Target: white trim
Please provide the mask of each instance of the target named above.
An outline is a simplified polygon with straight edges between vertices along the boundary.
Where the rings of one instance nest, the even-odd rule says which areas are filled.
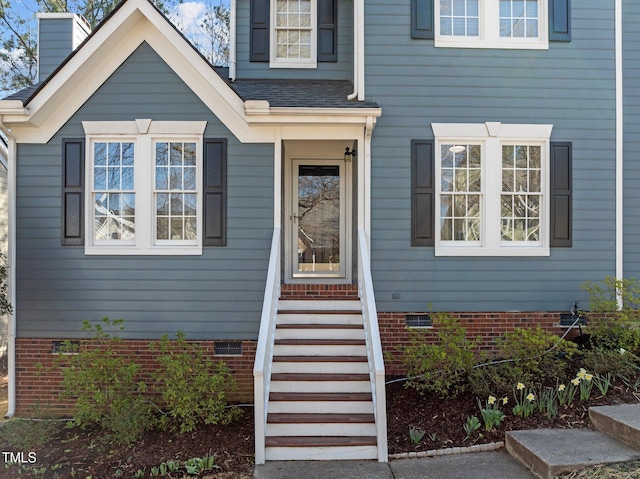
[[[351,164],[344,161],[344,150],[347,145],[351,148],[353,142],[347,143],[339,141],[306,140],[308,141],[290,141],[284,143],[284,206],[283,210],[279,209],[277,215],[284,214],[284,263],[285,269],[284,278],[287,283],[299,283],[320,282],[324,284],[335,283],[350,283],[352,275],[351,267],[352,247],[352,194],[351,177],[352,171]],[[341,267],[339,272],[333,273],[302,273],[294,272],[297,263],[294,259],[294,246],[297,251],[296,235],[293,225],[293,218],[294,198],[297,193],[297,176],[294,171],[294,166],[301,163],[314,164],[340,165],[341,186],[340,193],[343,199],[340,206],[341,236],[340,240],[341,256]]]
[[[364,127],[367,116],[381,116],[380,108],[360,109],[267,108],[257,114],[249,109],[245,113],[245,104],[231,88],[164,18],[145,0],[128,0],[114,14],[82,47],[42,89],[25,108],[19,100],[0,100],[0,114],[4,123],[13,130],[14,136],[19,143],[46,143],[143,42],[147,42],[154,50],[200,99],[224,124],[239,141],[246,143],[274,142],[275,131],[280,125],[305,124],[306,128],[330,124],[339,133],[341,125],[358,124]]]
[[[277,25],[276,0],[270,0],[270,30],[269,35],[270,37],[269,68],[283,68],[312,69],[317,68],[317,47],[318,43],[317,6],[317,0],[310,0],[310,15],[311,19],[310,36],[310,56],[308,59],[300,58],[278,58],[277,53],[277,34],[276,36]]]
[[[237,33],[237,20],[236,16],[237,4],[237,0],[231,0],[230,5],[230,21],[229,34],[230,38],[229,51],[229,78],[232,82],[236,80],[237,58],[237,41],[236,37]]]
[[[624,220],[624,212],[623,208],[624,194],[624,113],[623,109],[624,103],[623,76],[623,21],[622,0],[615,0],[615,75],[616,95],[615,99],[616,109],[616,262],[616,278],[621,281],[624,277],[624,238],[623,234]],[[621,306],[622,298],[619,296],[618,300]]]
[[[202,245],[203,212],[202,207],[202,167],[203,161],[202,142],[206,121],[188,122],[136,120],[115,122],[83,122],[83,127],[87,136],[86,148],[87,168],[85,168],[85,183],[87,190],[85,197],[85,255],[202,255]],[[196,147],[197,228],[198,233],[196,241],[167,241],[155,239],[155,208],[153,204],[155,170],[153,145],[158,141],[194,142]],[[94,218],[93,193],[93,146],[95,142],[110,142],[132,142],[135,146],[134,180],[135,202],[135,239],[130,241],[120,241],[116,245],[109,241],[95,241],[93,232]]]
[[[478,0],[479,21],[479,36],[471,37],[440,35],[440,0],[434,0],[434,18],[435,34],[434,47],[463,48],[483,48],[506,49],[549,49],[548,32],[548,23],[549,25],[547,0],[538,0],[538,36],[534,38],[506,38],[500,37],[499,14],[499,2],[495,0]]]
[[[434,251],[436,256],[550,256],[548,223],[550,203],[548,191],[549,173],[549,159],[550,137],[553,125],[504,124],[497,122],[488,122],[483,124],[450,124],[436,123],[432,124],[435,140],[435,175],[436,193],[435,200],[436,222],[440,220],[441,176],[440,149],[442,144],[466,144],[480,145],[482,150],[482,182],[480,212],[481,241],[475,242],[441,241],[439,233],[436,234]],[[516,144],[521,142],[541,147],[542,158],[540,220],[540,241],[535,244],[502,242],[500,238],[500,225],[499,220],[501,183],[500,176],[493,173],[501,170],[502,155],[501,150],[502,145]]]

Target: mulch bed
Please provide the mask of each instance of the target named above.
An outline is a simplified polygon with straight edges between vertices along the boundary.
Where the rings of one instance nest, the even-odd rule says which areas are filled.
[[[148,478],[151,469],[166,461],[183,461],[196,457],[215,455],[218,468],[215,474],[206,477],[220,479],[247,479],[253,476],[254,460],[254,432],[253,409],[244,407],[242,416],[233,424],[224,426],[200,426],[194,432],[182,435],[156,431],[149,432],[136,443],[127,447],[118,447],[102,443],[99,432],[62,428],[56,437],[37,450],[38,466],[61,465],[56,471],[59,477],[71,477],[72,468],[77,473],[75,477],[99,479],[114,477],[115,470],[121,470],[125,478],[133,477],[139,469],[145,470]],[[613,387],[606,397],[598,397],[598,392],[594,390],[590,401],[576,401],[574,406],[561,409],[557,417],[551,420],[537,413],[528,418],[515,417],[511,412],[512,404],[502,407],[507,417],[495,431],[485,432],[482,428],[467,439],[463,427],[467,418],[473,415],[481,417],[476,398],[467,392],[456,398],[444,400],[430,395],[421,395],[401,382],[387,384],[388,438],[389,453],[417,452],[452,447],[463,447],[502,441],[506,431],[539,428],[589,428],[588,407],[596,405],[640,402],[640,395],[620,385]],[[422,441],[416,445],[411,443],[409,432],[411,426],[426,431]],[[13,467],[0,472],[1,477],[18,478],[17,469]],[[0,428],[0,448],[6,450]],[[43,478],[54,478],[53,471],[49,470]]]

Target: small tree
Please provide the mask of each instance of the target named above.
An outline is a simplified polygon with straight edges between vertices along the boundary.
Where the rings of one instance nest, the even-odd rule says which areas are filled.
[[[8,286],[6,282],[7,274],[6,264],[4,256],[0,251],[0,315],[11,314],[13,311],[12,305],[10,303],[8,297]]]

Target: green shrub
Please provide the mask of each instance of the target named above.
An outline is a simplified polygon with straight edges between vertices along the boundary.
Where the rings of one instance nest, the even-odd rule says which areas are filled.
[[[639,369],[634,363],[634,357],[617,349],[608,349],[600,347],[593,347],[595,348],[585,350],[580,353],[579,364],[587,370],[592,371],[595,375],[604,376],[609,373],[615,377],[629,377],[635,375]]]
[[[236,389],[236,383],[227,365],[222,361],[215,363],[205,356],[203,348],[198,344],[186,342],[184,333],[178,332],[175,340],[170,340],[166,334],[159,343],[155,343],[150,346],[160,352],[157,358],[160,368],[155,371],[154,376],[164,404],[167,409],[164,425],[168,425],[174,430],[178,430],[182,433],[192,431],[198,423],[210,424],[227,423],[234,419],[240,411],[236,408],[227,407],[227,394]]]
[[[119,345],[121,340],[116,334],[107,332],[104,328],[124,330],[123,320],[111,320],[105,317],[101,323],[92,324],[88,321],[83,322],[83,330],[92,334],[92,341],[89,347],[79,349],[77,354],[60,356],[58,363],[64,365],[63,371],[62,392],[63,397],[75,398],[73,424],[83,428],[96,425],[102,429],[105,441],[128,444],[138,439],[143,432],[153,427],[154,422],[150,406],[143,398],[143,394],[146,390],[146,383],[136,380],[140,366],[126,357],[120,350]],[[73,351],[73,345],[68,343],[63,346],[68,351]]]
[[[589,295],[590,310],[588,331],[590,336],[592,345],[609,350],[618,350],[622,348],[638,355],[640,351],[640,284],[633,278],[619,280],[613,277],[607,277],[600,283],[588,281],[581,286]]]
[[[471,391],[478,397],[487,397],[491,395],[495,395],[501,397],[511,394],[513,385],[520,382],[529,384],[533,382],[533,378],[531,374],[524,373],[524,370],[515,363],[511,361],[509,362],[503,362],[482,364],[475,367],[469,372],[468,379]]]
[[[410,331],[410,342],[404,353],[402,360],[408,371],[409,378],[406,385],[414,388],[421,393],[427,391],[444,398],[456,396],[465,389],[467,382],[467,374],[473,366],[476,360],[474,352],[478,342],[466,339],[466,329],[460,325],[458,320],[447,314],[437,313],[434,317],[433,322],[436,329],[436,343],[426,343],[425,331],[414,330]]]
[[[497,340],[498,356],[505,359],[514,359],[514,367],[523,376],[518,382],[527,382],[555,384],[556,380],[564,378],[567,363],[578,350],[577,345],[572,342],[564,340],[555,334],[544,330],[539,325],[534,328],[517,328],[504,334]]]

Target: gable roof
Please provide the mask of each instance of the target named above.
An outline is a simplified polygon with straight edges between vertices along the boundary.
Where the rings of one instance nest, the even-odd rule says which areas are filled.
[[[273,124],[294,123],[334,124],[344,122],[351,124],[365,124],[368,117],[380,116],[380,109],[372,102],[349,102],[346,98],[352,88],[350,82],[319,81],[237,80],[232,84],[225,69],[215,69],[175,27],[170,21],[147,0],[123,0],[99,26],[45,81],[8,97],[0,102],[0,124],[9,125],[18,141],[47,142],[133,52],[143,42],[148,43],[163,60],[240,141],[259,142],[273,140]]]

